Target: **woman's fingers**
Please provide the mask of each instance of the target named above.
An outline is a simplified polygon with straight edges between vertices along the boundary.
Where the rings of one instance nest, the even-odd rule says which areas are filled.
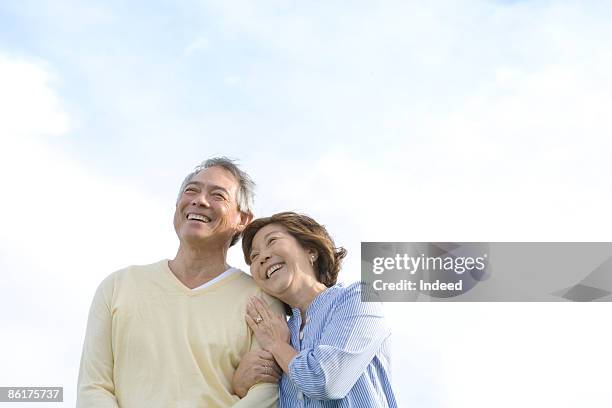
[[[268,320],[272,317],[270,309],[266,302],[265,302],[261,299],[257,297],[251,297],[251,302],[259,315],[263,318]]]
[[[249,315],[250,313],[252,317],[258,316],[262,318],[264,318],[261,313],[260,308],[260,307],[256,302],[256,297],[252,296],[249,300],[248,305]]]
[[[245,317],[246,322],[253,332],[256,332],[258,328],[258,326],[254,319],[248,314],[246,314]]]
[[[251,317],[255,317],[257,315],[257,311],[254,306],[250,299],[246,306],[246,310],[247,314],[251,315]]]
[[[249,316],[257,323],[261,323],[260,319],[264,319],[263,318],[251,301],[247,306],[246,312],[248,316]]]

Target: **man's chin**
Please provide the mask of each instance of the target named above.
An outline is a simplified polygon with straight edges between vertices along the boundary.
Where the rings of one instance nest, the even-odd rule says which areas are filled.
[[[181,234],[180,239],[181,242],[184,242],[190,244],[200,244],[205,243],[211,240],[211,234],[199,233],[195,233],[191,232],[189,233],[185,233]]]
[[[209,232],[199,231],[197,232],[191,231],[185,232],[180,236],[180,241],[191,246],[214,245],[218,242],[220,244],[226,242],[229,244],[231,237],[223,237],[218,234],[213,234]]]

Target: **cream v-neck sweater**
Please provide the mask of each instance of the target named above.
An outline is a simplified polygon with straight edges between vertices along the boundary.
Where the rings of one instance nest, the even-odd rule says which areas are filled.
[[[277,407],[278,387],[272,384],[259,384],[251,388],[241,401],[232,391],[231,379],[243,355],[258,345],[244,318],[246,304],[250,295],[263,296],[279,314],[284,312],[280,302],[262,293],[250,276],[240,271],[195,292],[183,285],[169,269],[167,259],[150,265],[129,267],[111,274],[98,287],[91,306],[83,349],[78,384],[77,407],[90,408],[106,407],[135,408],[258,407]]]

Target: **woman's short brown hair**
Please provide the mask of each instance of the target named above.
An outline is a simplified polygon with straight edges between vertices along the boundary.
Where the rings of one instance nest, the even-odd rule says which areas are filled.
[[[243,233],[242,240],[242,245],[245,261],[249,265],[251,264],[250,255],[253,238],[260,229],[270,224],[278,224],[284,226],[287,230],[299,243],[303,248],[317,250],[318,256],[314,264],[315,274],[318,281],[329,287],[333,286],[336,283],[342,260],[346,255],[346,250],[341,247],[336,247],[333,240],[328,233],[324,226],[318,223],[311,217],[293,212],[280,212],[269,217],[259,218],[251,222],[246,228]]]

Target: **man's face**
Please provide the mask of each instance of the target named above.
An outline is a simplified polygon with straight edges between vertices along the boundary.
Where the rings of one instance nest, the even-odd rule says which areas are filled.
[[[234,234],[244,229],[248,220],[245,214],[240,213],[236,200],[238,188],[238,182],[230,172],[219,166],[216,166],[203,170],[196,174],[185,187],[176,206],[174,221],[175,230],[181,242],[186,242],[193,244],[217,243],[222,244],[229,243]]]

